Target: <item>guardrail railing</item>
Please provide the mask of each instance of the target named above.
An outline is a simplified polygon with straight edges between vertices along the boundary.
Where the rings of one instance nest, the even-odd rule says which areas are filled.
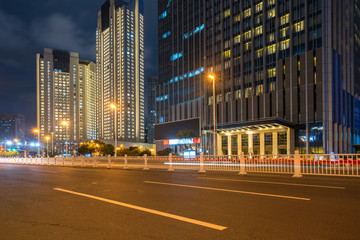
[[[193,169],[203,173],[209,170],[226,171],[236,171],[240,174],[244,175],[248,173],[265,173],[290,174],[294,177],[301,177],[305,175],[347,176],[360,177],[360,154],[299,154],[296,150],[295,154],[285,155],[249,155],[227,156],[205,156],[202,154],[194,158],[187,159],[182,156],[174,156],[171,154],[168,156],[146,156],[100,157],[72,157],[50,158],[0,158],[0,163],[13,164],[41,165],[83,167],[124,168],[122,169],[140,168],[147,170],[154,168],[166,169],[171,172],[177,169]]]

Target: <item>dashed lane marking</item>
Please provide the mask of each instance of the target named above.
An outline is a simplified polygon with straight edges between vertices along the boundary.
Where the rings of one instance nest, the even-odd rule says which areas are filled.
[[[176,215],[151,209],[133,205],[121,202],[108,199],[87,194],[72,191],[64,189],[58,188],[54,188],[54,190],[63,192],[71,194],[85,197],[105,202],[137,210],[157,215],[177,220],[198,225],[209,228],[222,231],[226,229],[227,227],[222,226],[206,222],[193,219]]]

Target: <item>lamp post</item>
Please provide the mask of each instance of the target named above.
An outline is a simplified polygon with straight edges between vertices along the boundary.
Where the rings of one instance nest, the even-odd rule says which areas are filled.
[[[115,104],[111,104],[110,107],[110,108],[114,110],[114,116],[115,114],[114,120],[115,124],[114,122],[114,132],[115,144],[114,148],[115,152],[114,156],[116,157],[117,155],[117,108]]]
[[[63,121],[62,124],[65,128],[66,132],[66,140],[65,144],[66,152],[66,158],[68,154],[68,141],[67,143],[68,139],[68,122],[67,121]]]
[[[52,146],[52,152],[51,150],[52,154],[53,156],[54,154],[53,141],[54,137],[52,136],[54,136],[54,132],[51,132],[51,136]]]
[[[37,134],[37,138],[38,142],[37,140],[38,145],[37,143],[38,147],[38,156],[40,156],[40,130],[39,129],[35,129],[32,131],[36,134],[35,135]]]
[[[213,139],[214,151],[214,155],[216,155],[216,148],[217,150],[216,145],[216,105],[215,107],[216,102],[215,97],[216,99],[215,84],[215,75],[210,74],[209,77],[212,80],[213,84],[213,118],[214,126]]]
[[[46,149],[47,155],[48,158],[49,156],[48,144],[50,137],[49,136],[46,136],[45,139],[47,142],[47,147]]]

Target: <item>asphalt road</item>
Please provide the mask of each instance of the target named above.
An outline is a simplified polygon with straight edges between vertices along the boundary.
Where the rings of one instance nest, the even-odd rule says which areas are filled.
[[[306,177],[302,179],[294,179],[288,176],[274,175],[256,175],[240,176],[233,173],[208,172],[201,175],[194,171],[182,171],[170,172],[158,170],[143,171],[137,170],[103,169],[37,166],[0,165],[0,240],[33,239],[157,239],[262,239],[271,240],[314,239],[318,240],[345,239],[360,239],[359,229],[360,223],[360,178]]]

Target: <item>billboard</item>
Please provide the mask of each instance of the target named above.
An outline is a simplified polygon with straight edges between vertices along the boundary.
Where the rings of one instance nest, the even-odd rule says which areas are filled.
[[[177,121],[173,122],[158,124],[155,125],[155,140],[177,139],[177,134],[182,130],[192,130],[199,135],[196,136],[200,138],[200,118],[193,118],[193,119]]]

